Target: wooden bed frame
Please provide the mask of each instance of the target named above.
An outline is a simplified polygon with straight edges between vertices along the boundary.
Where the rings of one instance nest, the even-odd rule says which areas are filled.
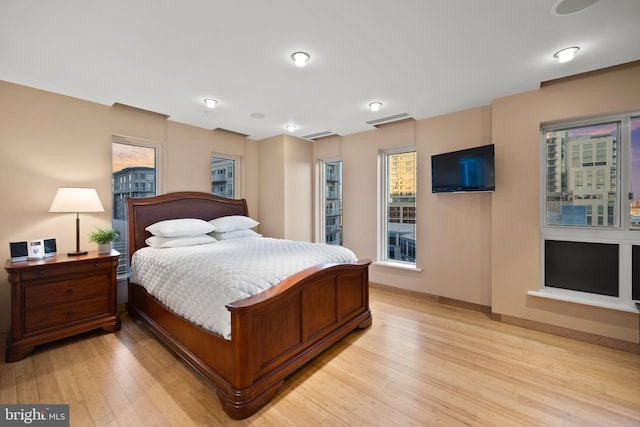
[[[224,410],[231,418],[242,419],[252,415],[269,402],[286,377],[324,350],[357,328],[365,329],[373,323],[369,306],[368,259],[351,264],[324,264],[312,267],[295,274],[271,288],[251,297],[227,304],[231,319],[231,340],[227,340],[194,324],[175,314],[135,283],[129,283],[127,310],[131,316],[140,318],[163,342],[214,385]],[[197,218],[207,220],[228,215],[248,215],[246,201],[221,198],[207,193],[177,192],[149,198],[127,199],[129,260],[136,249],[146,246],[145,239],[151,235],[144,228],[160,220],[183,218]]]

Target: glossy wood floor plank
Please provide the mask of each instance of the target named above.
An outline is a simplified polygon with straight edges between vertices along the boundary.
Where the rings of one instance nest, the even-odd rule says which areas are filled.
[[[370,291],[374,322],[371,328],[351,334],[287,379],[268,406],[246,420],[232,421],[225,415],[211,386],[158,342],[144,326],[122,314],[122,329],[113,335],[95,332],[40,347],[24,360],[12,364],[0,363],[0,402],[5,403],[70,403],[72,426],[310,426],[554,426],[640,426],[640,356],[492,321],[487,314],[439,304],[430,298],[376,287]]]

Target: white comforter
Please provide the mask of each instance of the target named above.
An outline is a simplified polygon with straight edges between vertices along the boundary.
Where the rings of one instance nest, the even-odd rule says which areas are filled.
[[[151,294],[176,313],[202,327],[229,339],[231,335],[230,316],[226,304],[258,293],[276,284],[287,277],[308,267],[328,262],[348,263],[358,260],[350,249],[338,246],[261,237],[248,237],[221,241],[209,244],[179,248],[141,248],[133,254],[131,269],[131,281],[142,286]]]

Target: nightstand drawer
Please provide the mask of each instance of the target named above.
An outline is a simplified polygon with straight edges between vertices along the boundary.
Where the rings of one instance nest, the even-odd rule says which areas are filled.
[[[41,306],[57,304],[97,295],[108,295],[110,279],[108,270],[105,274],[101,274],[85,277],[78,279],[77,278],[65,280],[39,285],[25,286],[24,291],[24,303],[27,310]]]
[[[52,280],[59,276],[78,273],[87,274],[92,274],[95,272],[101,271],[110,272],[111,264],[110,260],[99,261],[97,260],[92,262],[71,262],[52,266],[44,265],[40,268],[31,268],[20,272],[20,277],[21,281],[40,280]]]
[[[88,299],[31,310],[25,312],[25,333],[28,333],[60,325],[67,325],[73,322],[89,318],[95,316],[103,315],[109,313],[108,298],[105,296],[99,296]]]

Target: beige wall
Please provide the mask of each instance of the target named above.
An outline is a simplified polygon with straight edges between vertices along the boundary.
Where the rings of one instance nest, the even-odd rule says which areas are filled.
[[[554,121],[640,111],[640,62],[631,65],[598,73],[593,73],[548,85],[542,89],[495,100],[493,104],[493,140],[496,145],[497,189],[492,198],[492,293],[491,304],[494,312],[637,343],[639,339],[639,323],[637,314],[599,308],[579,304],[549,300],[527,295],[527,291],[540,289],[540,124]]]
[[[285,135],[285,207],[284,211],[285,221],[285,238],[294,240],[307,241],[312,241],[312,226],[313,222],[312,202],[313,194],[312,190],[313,167],[313,143],[307,140]]]
[[[261,214],[259,231],[266,236],[296,240],[307,241],[312,241],[312,226],[313,214],[312,210],[313,144],[309,141],[287,135],[275,136],[258,142],[258,154],[259,158],[258,171],[259,208]]]
[[[358,257],[375,260],[377,256],[378,205],[380,192],[378,174],[379,153],[383,150],[399,147],[415,147],[417,154],[417,233],[416,250],[418,271],[412,271],[374,264],[370,270],[370,279],[378,283],[489,306],[491,302],[491,194],[431,194],[430,156],[437,153],[491,143],[491,110],[489,106],[419,121],[410,120],[386,125],[370,131],[343,137],[340,145],[333,139],[316,141],[319,146],[315,151],[317,158],[332,158],[342,152],[343,168],[344,222],[344,244],[355,252]]]
[[[420,220],[424,220],[425,229],[417,233],[425,253],[420,258],[424,267],[424,281],[428,293],[488,306],[491,300],[491,204],[493,193],[435,194],[431,193],[431,170],[430,159],[432,155],[491,143],[491,107],[481,107],[420,121],[417,130],[419,160],[422,164],[422,170],[419,174],[419,181],[422,185],[418,192],[423,201],[419,204]]]
[[[166,192],[182,191],[186,190],[207,192],[211,192],[211,160],[212,154],[235,156],[243,159],[241,168],[244,172],[245,177],[241,186],[237,191],[238,195],[244,197],[248,200],[250,213],[257,217],[258,211],[255,185],[257,176],[254,157],[256,153],[253,147],[257,141],[248,140],[244,135],[221,130],[209,130],[169,121],[166,125],[167,131],[166,170]]]
[[[109,226],[111,215],[111,144],[113,135],[117,135],[158,144],[163,152],[165,170],[163,183],[166,191],[210,191],[210,157],[213,152],[226,153],[245,157],[245,195],[251,213],[257,215],[257,144],[240,135],[227,132],[206,130],[169,121],[162,115],[120,105],[106,106],[0,81],[0,218],[0,259],[5,260],[10,257],[8,242],[52,237],[56,238],[59,252],[67,252],[75,248],[75,223],[73,214],[48,213],[48,209],[59,186],[95,187],[105,209],[105,213],[81,214],[81,248],[95,250],[95,244],[88,243],[87,235],[96,226]],[[6,272],[0,273],[0,333],[8,331],[10,295]]]
[[[269,236],[311,240],[313,227],[313,173],[316,159],[343,159],[344,243],[361,258],[377,259],[378,151],[401,146],[415,146],[418,156],[418,197],[417,254],[419,271],[407,271],[373,264],[370,277],[374,282],[489,306],[497,313],[638,343],[639,335],[638,315],[528,296],[526,291],[538,289],[540,276],[540,123],[623,112],[640,111],[640,62],[629,66],[551,84],[541,89],[497,99],[491,105],[417,121],[408,120],[352,135],[323,138],[313,143],[286,135],[255,142],[233,133],[200,129],[166,120],[165,116],[122,106],[105,106],[0,81],[0,186],[1,190],[0,259],[9,258],[8,241],[55,236],[61,252],[73,248],[74,230],[73,215],[47,213],[57,187],[67,185],[96,187],[107,211],[102,214],[82,214],[83,240],[94,225],[108,225],[110,216],[111,170],[111,139],[114,134],[153,141],[165,149],[165,191],[188,190],[209,191],[209,157],[215,151],[244,157],[245,191],[251,215],[261,222],[260,231]],[[497,189],[495,193],[471,194],[432,194],[430,187],[430,155],[490,143],[496,143]],[[7,274],[0,276],[0,333],[9,329]]]
[[[640,342],[638,314],[528,296],[526,291],[540,289],[540,127],[542,123],[626,112],[640,112],[640,62],[623,67],[547,84],[541,89],[495,100],[492,105],[413,122],[401,122],[358,134],[317,140],[314,152],[315,159],[341,157],[343,161],[344,217],[344,245],[354,250],[359,257],[376,259],[377,205],[378,194],[377,160],[378,150],[415,144],[418,160],[418,186],[417,265],[421,271],[407,271],[376,265],[371,266],[370,277],[373,282],[489,306],[496,313],[631,342]],[[490,143],[496,145],[497,189],[494,193],[466,194],[432,194],[430,190],[430,155]]]
[[[260,160],[258,164],[258,192],[261,196],[258,200],[259,211],[261,212],[259,231],[266,236],[282,238],[285,234],[285,218],[282,212],[285,205],[285,152],[284,135],[262,140],[258,144],[258,156]]]

